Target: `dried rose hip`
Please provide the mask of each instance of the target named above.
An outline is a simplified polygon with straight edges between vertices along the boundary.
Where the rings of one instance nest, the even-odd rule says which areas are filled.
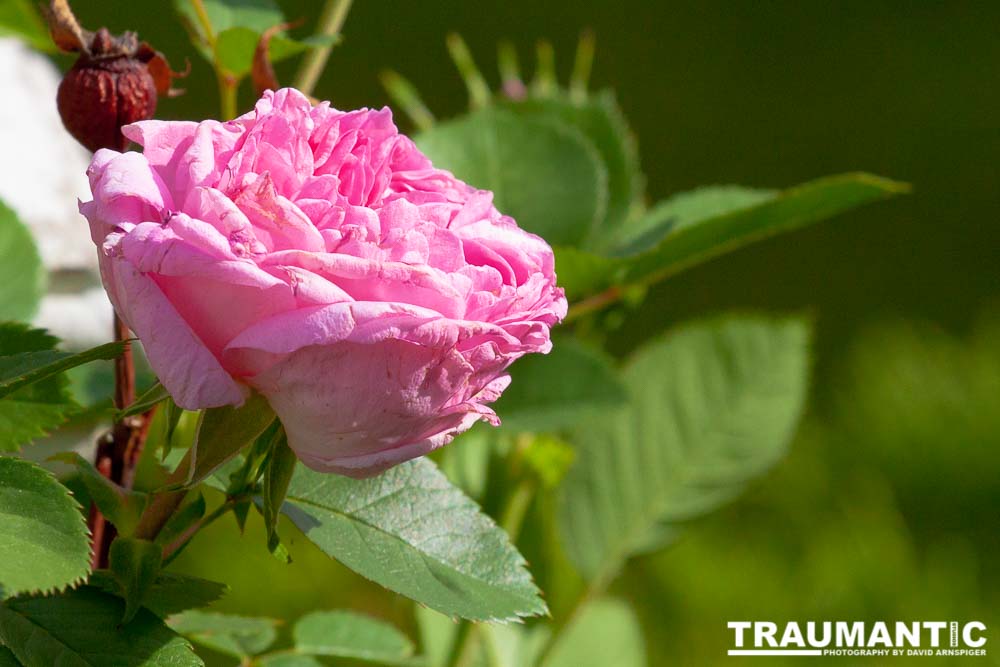
[[[171,89],[171,79],[179,75],[172,72],[164,56],[139,40],[134,32],[126,32],[119,36],[112,35],[105,27],[93,32],[81,29],[65,0],[51,0],[48,13],[50,29],[54,41],[63,51],[80,53],[79,58],[61,82],[57,96],[57,106],[65,127],[75,139],[91,151],[108,148],[121,151],[127,149],[128,141],[121,132],[122,126],[138,121],[153,118],[159,95],[170,95],[178,92]]]

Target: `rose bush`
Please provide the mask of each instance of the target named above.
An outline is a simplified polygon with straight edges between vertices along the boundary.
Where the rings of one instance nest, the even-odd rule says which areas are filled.
[[[499,423],[489,405],[509,384],[508,366],[523,354],[550,350],[550,328],[566,314],[566,300],[556,284],[552,248],[496,210],[489,192],[474,189],[433,165],[394,125],[389,109],[341,112],[324,103],[314,106],[294,88],[265,93],[252,112],[229,122],[140,122],[123,129],[145,152],[97,151],[89,170],[93,201],[80,204],[99,250],[103,282],[119,314],[142,341],[153,369],[180,407],[195,409],[242,403],[251,387],[265,396],[284,424],[291,447],[308,467],[365,477],[439,447],[479,420]]]

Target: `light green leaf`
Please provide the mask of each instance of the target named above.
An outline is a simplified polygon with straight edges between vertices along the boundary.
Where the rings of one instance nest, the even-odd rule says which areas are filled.
[[[572,100],[565,93],[547,97],[529,97],[520,101],[507,101],[504,107],[518,114],[539,119],[555,120],[573,127],[588,139],[597,151],[606,170],[609,196],[605,214],[591,242],[600,243],[602,238],[615,231],[625,220],[633,209],[642,205],[644,186],[635,139],[615,99],[613,92],[608,89],[579,102]]]
[[[288,445],[284,429],[280,429],[272,443],[263,477],[262,510],[268,537],[268,549],[281,560],[288,562],[289,558],[287,552],[281,544],[277,532],[277,524],[281,507],[284,502],[297,462],[297,457]]]
[[[300,655],[292,653],[277,652],[275,653],[261,656],[254,662],[262,667],[325,667],[317,659],[310,656]]]
[[[148,498],[147,494],[124,489],[107,478],[95,469],[93,464],[74,452],[63,452],[50,457],[50,460],[59,461],[76,467],[91,499],[102,513],[116,528],[120,535],[128,536],[132,534],[147,504]]]
[[[77,583],[86,576],[90,568],[90,548],[87,530],[79,506],[64,487],[48,472],[30,462],[8,457],[0,457],[0,596],[12,596],[27,592],[52,591]]]
[[[185,535],[191,527],[204,517],[207,510],[203,493],[197,492],[194,499],[184,505],[173,514],[157,535],[155,539],[156,543],[165,549],[179,540],[190,539],[191,535]]]
[[[613,246],[619,255],[634,255],[652,248],[668,235],[711,219],[754,206],[774,199],[778,194],[775,190],[755,189],[732,185],[703,187],[692,191],[679,193],[659,203],[643,215],[636,218],[621,227],[613,237]]]
[[[127,623],[135,616],[151,589],[162,566],[162,548],[151,541],[119,537],[112,542],[109,555],[110,570],[120,585],[126,605],[122,622]]]
[[[0,399],[0,451],[13,451],[34,439],[42,436],[65,421],[67,415],[77,407],[68,390],[68,382],[64,376],[56,375],[26,386]],[[54,350],[58,340],[41,330],[31,328],[24,324],[8,322],[0,324],[0,369],[7,368],[6,372],[0,370],[0,378],[4,378],[16,368],[22,368],[24,355],[40,353],[62,355]]]
[[[908,185],[863,173],[850,173],[816,180],[783,191],[772,193],[769,198],[745,197],[746,201],[759,200],[755,204],[738,208],[723,207],[724,213],[700,217],[689,212],[684,224],[668,230],[665,236],[651,249],[629,258],[624,278],[628,282],[651,283],[746,244],[817,222],[865,204],[907,192]]]
[[[139,397],[129,406],[116,415],[115,420],[119,421],[125,418],[143,413],[149,410],[154,406],[170,398],[170,396],[165,387],[157,381],[157,382]]]
[[[543,667],[606,667],[611,664],[617,667],[642,667],[647,664],[643,636],[637,619],[633,611],[623,602],[610,599],[598,599],[588,604],[578,618],[565,629],[545,662]]]
[[[202,0],[214,34],[218,35],[232,28],[247,28],[259,34],[269,28],[285,22],[285,18],[278,4],[273,0]],[[174,0],[174,6],[197,38],[207,44],[209,40],[190,0]]]
[[[162,618],[192,609],[204,607],[220,599],[230,589],[227,585],[195,577],[166,572],[161,572],[151,586],[143,602],[143,606]],[[120,584],[108,570],[96,570],[89,576],[88,585],[110,594],[122,597],[123,593]]]
[[[29,320],[35,313],[42,296],[45,292],[46,274],[37,249],[30,232],[19,220],[15,212],[0,200],[0,320]]]
[[[908,185],[864,173],[850,173],[819,179],[781,191],[738,189],[712,189],[679,195],[650,210],[645,217],[629,224],[626,240],[614,250],[615,256],[607,257],[586,251],[557,248],[557,274],[571,301],[619,285],[649,285],[748,244],[827,219],[856,207],[907,192]]]
[[[239,658],[251,657],[263,652],[272,645],[276,638],[279,621],[268,618],[238,616],[209,612],[189,611],[170,618],[167,623],[176,631],[188,637],[193,641],[217,651]]]
[[[504,428],[516,431],[550,431],[572,426],[582,414],[595,409],[611,407],[623,404],[627,398],[627,393],[618,376],[611,360],[599,351],[585,346],[569,337],[555,341],[551,352],[545,355],[530,355],[518,360],[511,368],[512,383],[493,407],[502,420]]]
[[[360,480],[318,473],[299,465],[292,481],[282,510],[322,551],[380,585],[449,615],[476,620],[512,620],[525,616],[544,614],[546,609],[521,557],[504,532],[467,497],[449,483],[428,459],[417,459],[395,467],[375,478]]]
[[[260,31],[244,27],[232,27],[217,34],[216,51],[216,58],[220,67],[237,79],[241,79],[250,73],[255,52],[261,38]],[[291,39],[281,33],[271,38],[268,47],[269,60],[275,63],[314,48],[333,45],[340,40],[338,36],[316,35],[301,41]]]
[[[122,342],[112,342],[78,353],[69,353],[52,350],[36,350],[0,357],[0,398],[5,397],[27,386],[58,375],[72,368],[97,360],[109,360],[121,355],[126,344]],[[2,332],[6,335],[11,328],[5,326]]]
[[[606,583],[630,555],[659,545],[676,523],[707,512],[736,495],[748,480],[766,471],[783,453],[795,429],[807,390],[809,328],[797,319],[730,318],[688,325],[641,349],[630,362],[623,376],[633,398],[630,406],[584,418],[576,431],[577,461],[568,474],[560,500],[560,524],[568,554],[585,577]]]
[[[347,611],[321,611],[308,614],[300,619],[293,628],[293,636],[296,650],[305,654],[349,658],[384,664],[399,664],[414,656],[414,646],[407,637],[391,625],[367,616]]]
[[[52,597],[22,598],[6,601],[0,608],[0,639],[26,667],[190,667],[204,666],[186,641],[167,628],[159,618],[145,610],[140,611],[129,624],[120,624],[125,605],[120,599],[86,587]]]
[[[476,187],[493,191],[498,211],[515,218],[522,228],[540,235],[553,244],[576,245],[584,241],[604,216],[607,200],[607,176],[596,150],[582,134],[568,125],[519,116],[509,111],[487,108],[449,122],[436,125],[418,136],[415,141],[437,167],[450,170],[459,178]]]
[[[266,399],[261,394],[253,393],[241,407],[228,406],[204,410],[199,417],[198,429],[191,450],[191,462],[186,485],[192,486],[200,482],[225,463],[234,457],[242,448],[251,443],[274,421],[275,416]]]
[[[30,0],[5,0],[0,3],[0,36],[12,35],[21,38],[34,49],[51,53],[57,50],[41,17]]]

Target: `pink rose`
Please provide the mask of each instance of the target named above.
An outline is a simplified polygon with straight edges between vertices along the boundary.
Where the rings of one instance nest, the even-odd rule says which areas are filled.
[[[80,205],[99,251],[103,281],[116,310],[142,341],[153,369],[181,407],[195,409],[242,403],[250,386],[264,395],[284,424],[291,447],[310,468],[366,477],[444,445],[479,420],[500,423],[489,406],[510,382],[505,369],[523,354],[550,350],[550,328],[565,315],[567,304],[554,276],[552,248],[493,208],[491,193],[474,189],[432,165],[410,139],[398,133],[388,109],[341,112],[324,103],[314,107],[298,90],[267,91],[252,112],[228,123],[147,121],[124,127],[123,134],[144,147],[144,153],[98,150],[88,171],[94,200]]]

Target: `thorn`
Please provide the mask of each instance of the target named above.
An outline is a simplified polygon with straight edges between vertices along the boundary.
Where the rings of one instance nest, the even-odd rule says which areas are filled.
[[[399,107],[410,119],[419,130],[426,130],[434,125],[435,119],[433,115],[422,100],[418,91],[414,85],[400,74],[392,70],[383,70],[379,76],[380,81],[395,105]]]
[[[535,75],[531,85],[533,93],[541,97],[550,97],[557,91],[558,83],[555,67],[555,57],[553,45],[548,40],[540,40],[536,46],[536,55],[537,61]]]
[[[447,47],[450,55],[465,83],[470,97],[470,106],[473,110],[490,106],[491,92],[487,83],[475,63],[465,41],[456,33],[449,33],[446,39]]]
[[[510,41],[501,41],[498,45],[498,65],[502,82],[502,89],[505,95],[513,100],[523,100],[527,94],[527,89],[522,79],[516,48]]]
[[[580,36],[577,46],[573,68],[570,79],[569,89],[571,101],[582,103],[587,99],[587,91],[593,63],[595,50],[595,32],[591,29],[585,29]]]

